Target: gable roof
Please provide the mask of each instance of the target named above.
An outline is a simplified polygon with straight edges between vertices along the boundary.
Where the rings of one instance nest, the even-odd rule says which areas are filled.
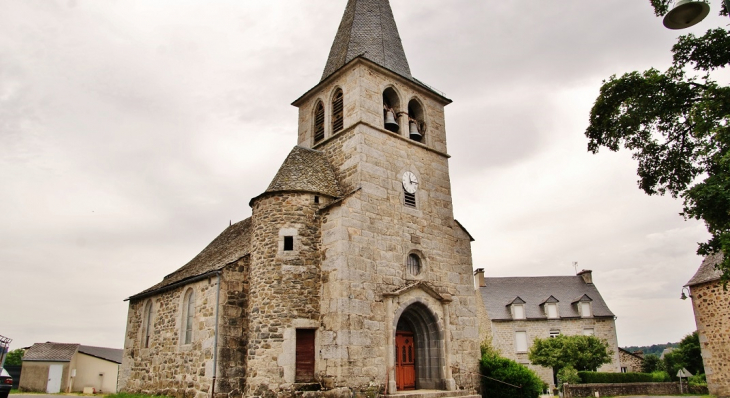
[[[24,354],[22,361],[38,361],[61,362],[69,362],[78,349],[79,344],[73,343],[63,343],[48,342],[44,343],[34,343]]]
[[[321,80],[323,81],[339,69],[357,57],[361,56],[402,76],[413,79],[410,70],[389,2],[388,0],[349,0],[331,48]]]
[[[265,193],[292,191],[299,191],[319,193],[339,198],[342,194],[334,169],[323,152],[299,146],[295,146],[285,160],[267,189]]]
[[[513,320],[508,306],[517,296],[525,301],[525,314],[527,319],[548,319],[540,305],[547,301],[551,297],[557,301],[559,317],[563,318],[580,317],[578,310],[572,302],[575,297],[580,297],[585,294],[592,298],[593,317],[614,317],[594,284],[586,284],[581,276],[546,276],[542,277],[499,277],[485,278],[485,286],[479,288],[489,319],[494,320]]]
[[[693,277],[689,280],[685,286],[692,286],[707,282],[713,281],[721,279],[722,272],[716,268],[716,265],[723,261],[723,257],[722,253],[718,253],[706,257]]]
[[[164,278],[161,282],[129,298],[133,299],[141,297],[176,283],[181,282],[218,270],[250,253],[251,217],[229,226],[196,256],[189,262]]]
[[[121,364],[123,355],[123,349],[118,349],[103,347],[90,346],[82,345],[78,345],[78,352],[86,354],[94,357]]]

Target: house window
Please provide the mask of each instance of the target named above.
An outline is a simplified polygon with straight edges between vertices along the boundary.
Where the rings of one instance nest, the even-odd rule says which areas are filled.
[[[190,344],[192,341],[193,329],[193,325],[195,310],[195,295],[193,290],[189,289],[186,294],[184,302],[184,312],[183,317],[185,326],[183,338],[184,344]]]
[[[338,89],[333,98],[332,103],[332,134],[336,133],[343,129],[343,93],[341,89]]]
[[[546,314],[548,318],[553,319],[558,318],[558,311],[557,304],[555,303],[547,303],[546,305],[545,303],[545,308]]]
[[[592,316],[591,307],[591,306],[590,302],[580,302],[580,309],[581,317],[585,318],[590,317]]]
[[[294,237],[292,236],[284,236],[284,245],[283,250],[286,251],[293,251],[294,247]]]
[[[416,276],[420,274],[421,272],[421,261],[417,254],[410,253],[407,259],[407,270],[410,275]]]
[[[295,374],[296,382],[309,382],[314,381],[315,367],[315,330],[311,329],[296,329],[296,343],[295,364],[296,370]]]
[[[145,307],[144,316],[144,327],[145,325],[144,334],[144,338],[143,347],[148,349],[152,331],[153,323],[152,324],[153,308],[153,304],[151,300],[148,300]]]
[[[621,373],[627,373],[628,371],[627,367],[621,367]]]
[[[524,305],[520,304],[514,304],[513,306],[512,304],[513,314],[513,318],[516,319],[525,319],[525,314]]]
[[[515,351],[518,353],[522,353],[527,352],[527,333],[524,331],[518,331],[515,335]]]
[[[583,335],[586,336],[594,336],[595,334],[594,329],[592,328],[587,328],[583,329]]]
[[[549,336],[550,338],[554,338],[559,336],[560,334],[560,330],[551,330]]]
[[[314,143],[318,143],[320,141],[324,139],[325,135],[324,124],[325,119],[324,110],[324,106],[320,100],[315,107],[314,126]]]

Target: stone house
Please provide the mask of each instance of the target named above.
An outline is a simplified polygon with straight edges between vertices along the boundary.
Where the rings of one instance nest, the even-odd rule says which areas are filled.
[[[444,109],[452,100],[412,77],[388,0],[349,0],[319,83],[292,103],[299,109],[297,142],[264,193],[250,200],[252,216],[228,227],[193,259],[150,288],[128,297],[129,305],[120,383],[121,391],[195,397],[290,396],[301,390],[334,390],[344,396],[415,389],[449,390],[452,397],[469,395],[479,356],[479,331],[470,244],[473,239],[453,217]]]
[[[708,385],[709,393],[720,398],[730,397],[730,293],[723,285],[721,280],[722,272],[714,267],[723,260],[722,254],[715,254],[705,258],[694,276],[684,285],[689,288],[690,292],[701,349],[704,367]]]
[[[609,349],[613,351],[613,361],[600,367],[597,371],[606,372],[620,372],[620,364],[615,321],[615,316],[608,307],[592,280],[592,272],[584,270],[575,276],[515,277],[484,277],[484,269],[477,269],[475,273],[477,286],[486,311],[482,316],[486,321],[482,328],[482,338],[489,341],[504,356],[527,366],[536,372],[546,383],[554,385],[555,381],[552,369],[531,364],[528,358],[528,352],[534,338],[547,338],[559,335],[593,335],[608,342]]]
[[[112,393],[117,393],[117,382],[119,367],[122,361],[122,350],[111,348],[62,343],[47,342],[35,344],[25,351],[22,361],[21,377],[19,383],[20,391],[53,393],[66,392],[82,392],[86,388],[92,388],[95,392]]]
[[[626,350],[622,348],[619,348],[619,357],[621,368],[622,373],[642,372],[644,361],[644,356],[642,351],[631,352]]]

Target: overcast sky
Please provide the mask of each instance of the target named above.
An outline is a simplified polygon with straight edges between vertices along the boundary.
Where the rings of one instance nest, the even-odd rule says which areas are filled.
[[[123,345],[127,307],[124,299],[149,287],[191,259],[229,224],[251,216],[248,200],[264,191],[297,138],[297,111],[290,103],[319,82],[346,0],[205,1],[201,0],[0,0],[0,260],[2,303],[0,334],[12,338],[11,349],[47,341],[118,347]],[[455,215],[477,240],[472,245],[475,267],[485,268],[487,276],[574,275],[573,261],[582,269],[593,269],[594,282],[617,317],[619,346],[675,342],[695,329],[690,301],[679,301],[681,290],[700,264],[695,244],[708,238],[702,223],[681,218],[681,202],[668,197],[649,197],[637,188],[636,164],[627,152],[588,154],[584,135],[590,109],[603,79],[615,74],[654,67],[663,70],[671,63],[670,49],[679,33],[665,29],[646,0],[583,1],[391,0],[392,6],[413,75],[455,100],[445,110]],[[699,33],[727,23],[713,13],[692,31]]]

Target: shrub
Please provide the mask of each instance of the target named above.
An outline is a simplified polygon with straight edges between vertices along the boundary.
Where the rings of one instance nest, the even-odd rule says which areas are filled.
[[[559,389],[565,383],[572,384],[576,384],[580,382],[580,378],[576,369],[571,366],[567,366],[559,370],[557,374],[558,384]]]
[[[654,382],[670,382],[671,380],[669,374],[665,371],[658,370],[651,373]]]
[[[487,378],[482,378],[482,389],[484,397],[517,398],[537,398],[542,392],[545,387],[541,379],[532,371],[526,367],[506,358],[500,357],[498,353],[488,346],[482,346],[482,357],[480,361],[480,367],[482,375],[489,377]],[[491,378],[517,386],[522,386],[522,388],[513,387],[496,381],[489,378]]]
[[[654,373],[616,373],[596,372],[580,371],[578,374],[582,383],[623,383],[646,382],[654,382],[661,381],[655,379]],[[662,373],[666,374],[666,372],[654,372],[657,373]]]
[[[707,383],[705,374],[698,374],[693,376],[688,379],[688,384],[691,386],[707,386]]]

